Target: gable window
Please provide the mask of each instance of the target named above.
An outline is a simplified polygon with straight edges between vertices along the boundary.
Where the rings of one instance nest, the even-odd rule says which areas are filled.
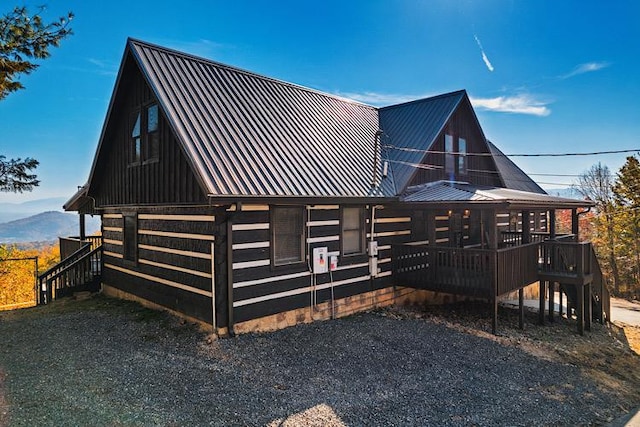
[[[445,134],[444,147],[444,167],[446,178],[450,180],[455,180],[456,176],[461,175],[467,175],[467,144],[466,139],[449,134]]]
[[[131,136],[132,140],[131,139],[132,145],[131,143],[132,149],[132,163],[139,163],[141,159],[141,135],[140,131],[141,123],[141,115],[139,111],[135,117],[135,121],[133,127]]]
[[[458,138],[458,173],[464,175],[467,173],[467,163],[466,165],[467,157],[467,147],[466,140],[462,138]]]
[[[344,256],[360,254],[364,254],[364,243],[365,237],[364,232],[363,209],[359,207],[346,207],[342,209],[342,240],[342,255]]]
[[[129,213],[127,214],[123,214],[123,260],[131,262],[137,262],[137,217],[135,213]]]
[[[160,140],[159,135],[159,112],[158,105],[154,103],[146,106],[135,113],[132,120],[131,143],[131,164],[137,164],[159,160],[159,144]]]
[[[454,142],[452,135],[446,134],[445,137],[444,149],[445,155],[445,171],[447,178],[453,180],[455,173],[455,165],[454,146],[453,142]]]
[[[284,265],[298,263],[304,261],[305,252],[304,211],[302,207],[271,207],[271,231],[272,253],[273,261],[274,265]]]

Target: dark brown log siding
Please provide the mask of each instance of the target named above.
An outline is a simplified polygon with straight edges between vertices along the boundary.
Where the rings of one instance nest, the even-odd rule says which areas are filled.
[[[269,226],[269,209],[266,205],[261,207],[251,206],[242,207],[248,209],[263,209],[236,213],[234,219],[233,245],[234,320],[239,322],[299,308],[310,307],[312,302],[311,286],[315,283],[317,290],[315,296],[316,304],[331,301],[331,282],[335,300],[377,289],[391,286],[391,243],[408,241],[411,227],[409,214],[389,209],[376,209],[374,236],[379,245],[379,276],[372,280],[369,274],[368,255],[339,256],[338,269],[331,273],[312,275],[306,262],[287,266],[274,267],[271,263],[270,230],[263,228]],[[336,205],[307,207],[308,219],[307,238],[309,255],[315,247],[327,247],[330,255],[340,253],[341,246],[340,207]],[[371,226],[371,209],[365,209],[366,216],[365,233],[369,241]],[[252,244],[257,247],[246,247]]]
[[[105,234],[103,283],[208,323],[212,323],[212,302],[210,296],[213,282],[211,253],[214,240],[215,222],[212,208],[141,208],[137,210],[137,263],[126,262],[122,259],[123,247],[122,220],[122,212],[112,208],[103,214],[103,226]]]
[[[205,203],[206,199],[169,124],[163,114],[159,114],[159,128],[160,148],[159,161],[152,161],[136,165],[130,165],[131,114],[138,109],[157,101],[134,62],[128,58],[120,80],[121,84],[117,93],[105,133],[103,144],[94,174],[95,187],[91,190],[98,206],[161,204],[172,203]]]

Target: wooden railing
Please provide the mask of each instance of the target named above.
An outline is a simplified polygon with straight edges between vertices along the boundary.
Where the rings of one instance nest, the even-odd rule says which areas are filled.
[[[540,243],[529,243],[531,244],[517,246],[504,249],[497,250],[497,290],[496,297],[515,290],[520,289],[538,280],[538,262],[540,254]]]
[[[541,251],[541,261],[539,271],[541,279],[545,280],[571,284],[584,284],[590,282],[592,278],[592,250],[591,243],[587,242],[571,242],[552,240],[542,242]]]
[[[57,298],[68,295],[72,292],[86,290],[97,290],[102,272],[102,245],[92,250],[89,244],[86,244],[78,250],[55,266],[45,272],[38,277],[38,304],[46,304]]]
[[[79,236],[65,237],[60,237],[59,242],[60,254],[62,260],[68,257],[83,246],[85,244],[89,244],[91,250],[95,249],[102,244],[102,235],[86,236],[84,240],[81,240]]]
[[[466,249],[419,245],[393,245],[394,274],[398,282],[404,286],[463,295],[490,298],[521,288],[537,281],[538,269],[539,243],[530,244],[497,250]]]
[[[523,245],[523,232],[505,231],[500,232],[501,238],[501,244],[508,247]],[[539,243],[551,239],[551,234],[548,232],[530,232],[530,243]],[[554,237],[555,240],[562,241],[575,241],[575,235],[571,234],[561,234]]]

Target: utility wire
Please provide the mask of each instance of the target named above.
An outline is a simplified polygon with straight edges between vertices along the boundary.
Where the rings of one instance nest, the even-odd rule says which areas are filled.
[[[458,152],[431,150],[426,150],[409,147],[403,147],[391,145],[385,145],[384,147],[392,150],[430,154],[449,154],[467,156],[492,157],[498,156],[511,157],[555,157],[578,156],[587,156],[625,153],[640,152],[640,149],[611,150],[607,151],[591,152],[584,152],[580,153],[576,152],[566,153],[535,153],[513,154],[495,153],[497,154],[489,153],[480,153]]]

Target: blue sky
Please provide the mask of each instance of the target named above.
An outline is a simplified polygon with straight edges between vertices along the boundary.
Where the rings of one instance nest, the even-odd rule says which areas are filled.
[[[38,173],[42,183],[38,190],[20,195],[0,193],[0,201],[20,202],[44,197],[69,196],[87,179],[126,41],[129,36],[194,54],[273,77],[380,106],[466,88],[487,136],[506,154],[583,152],[640,149],[640,1],[465,0],[395,1],[388,0],[260,1],[118,1],[101,2],[50,0],[44,16],[49,21],[71,10],[76,16],[72,26],[75,34],[64,41],[33,74],[20,79],[27,89],[13,94],[0,103],[0,153],[10,157],[34,157],[41,161]],[[545,188],[553,188],[576,181],[573,176],[549,176],[536,174],[578,175],[599,161],[615,172],[624,162],[625,154],[581,157],[515,157],[511,158]],[[2,15],[18,3],[6,0],[0,6]],[[34,10],[40,2],[25,3]]]

